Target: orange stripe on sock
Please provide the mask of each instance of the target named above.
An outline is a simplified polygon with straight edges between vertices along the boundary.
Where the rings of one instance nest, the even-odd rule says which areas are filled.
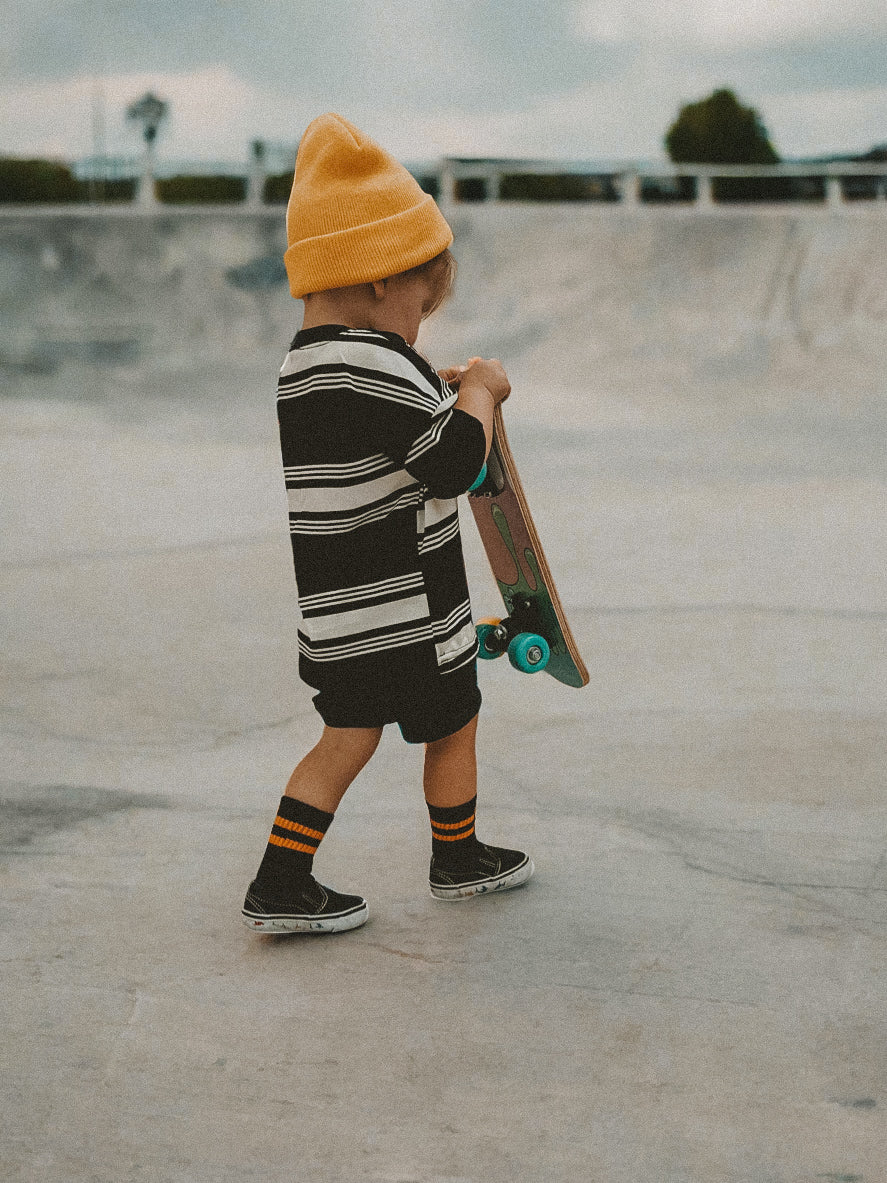
[[[317,839],[319,842],[324,836],[324,832],[314,830],[295,822],[289,820],[279,815],[275,818],[274,824],[282,828],[297,832],[306,836]]]
[[[310,854],[316,854],[316,847],[303,844],[290,839],[282,838],[277,835],[272,833],[269,838],[269,842],[274,845]]]
[[[459,822],[451,823],[440,823],[435,821],[431,821],[431,825],[434,830],[451,830],[458,829],[467,825],[475,823],[476,813]]]
[[[452,842],[458,841],[474,834],[474,826],[463,834],[453,835],[442,835],[434,834],[435,839],[439,841]]]

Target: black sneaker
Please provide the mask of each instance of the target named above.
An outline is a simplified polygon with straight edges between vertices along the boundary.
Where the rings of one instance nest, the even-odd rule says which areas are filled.
[[[457,901],[488,892],[508,890],[529,881],[534,872],[534,865],[529,856],[522,852],[488,846],[479,842],[472,852],[470,858],[461,861],[456,865],[449,865],[432,856],[430,874],[430,889],[433,896],[442,900]]]
[[[308,877],[295,893],[286,899],[271,898],[259,892],[254,881],[248,890],[242,911],[243,923],[254,932],[267,934],[299,932],[321,933],[342,932],[362,926],[368,919],[367,902],[361,896],[341,894],[323,886],[312,877]]]

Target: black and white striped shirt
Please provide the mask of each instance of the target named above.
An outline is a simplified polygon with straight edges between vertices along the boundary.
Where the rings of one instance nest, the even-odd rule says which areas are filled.
[[[427,362],[396,333],[328,325],[298,332],[280,371],[277,406],[301,623],[298,633],[301,675],[311,686],[322,687],[333,677],[353,677],[363,682],[381,668],[389,676],[432,658],[440,673],[448,673],[475,659],[477,648],[462,554],[456,498],[472,484],[483,465],[485,442],[481,423],[455,407],[456,395]]]

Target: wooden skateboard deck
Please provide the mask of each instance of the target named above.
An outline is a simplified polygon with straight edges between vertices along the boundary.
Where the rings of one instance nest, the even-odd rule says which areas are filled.
[[[481,485],[467,496],[486,553],[505,605],[507,616],[496,636],[489,639],[498,648],[489,652],[501,652],[517,633],[532,633],[543,637],[550,648],[550,658],[543,668],[557,680],[574,687],[586,686],[590,679],[567,621],[531,515],[505,431],[501,405],[495,407],[493,442],[487,462],[487,476]]]

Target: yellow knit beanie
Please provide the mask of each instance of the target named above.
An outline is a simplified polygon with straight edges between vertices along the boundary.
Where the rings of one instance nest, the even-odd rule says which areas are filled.
[[[424,192],[409,172],[380,146],[339,115],[328,113],[316,118],[305,131],[298,150],[294,179],[287,209],[287,249],[284,256],[292,297],[386,278],[426,262],[451,245],[454,236],[432,197]]]

